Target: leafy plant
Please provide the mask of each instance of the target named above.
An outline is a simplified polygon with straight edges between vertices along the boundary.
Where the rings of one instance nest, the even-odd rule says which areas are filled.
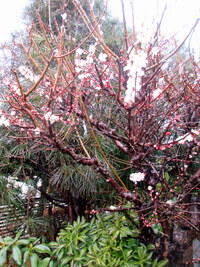
[[[27,266],[38,267],[47,267],[51,259],[50,257],[45,257],[45,258],[40,254],[48,255],[46,254],[51,255],[51,251],[49,247],[47,245],[39,243],[39,239],[35,237],[30,237],[26,239],[19,239],[23,231],[19,231],[13,240],[11,237],[0,238],[0,243],[1,247],[0,254],[0,266],[16,266],[11,264],[17,264],[17,266],[25,267]]]
[[[6,266],[4,265],[14,263],[18,266],[44,267],[47,266],[51,267],[72,266],[77,267],[81,266],[102,267],[132,266],[145,267],[151,266],[158,267],[166,266],[166,261],[159,261],[156,259],[152,259],[152,257],[154,246],[150,245],[146,246],[137,240],[138,234],[139,234],[138,230],[128,223],[126,219],[122,214],[114,212],[102,215],[98,215],[89,222],[86,221],[85,218],[78,218],[72,225],[68,224],[65,228],[60,231],[57,242],[52,242],[48,244],[40,244],[39,239],[30,236],[28,239],[19,239],[21,232],[18,233],[14,239],[8,237],[1,239],[0,262],[0,266]]]

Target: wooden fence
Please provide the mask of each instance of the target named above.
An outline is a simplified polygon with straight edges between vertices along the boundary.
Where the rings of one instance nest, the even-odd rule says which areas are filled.
[[[27,215],[27,211],[24,209],[17,208],[13,205],[7,206],[9,205],[1,205],[0,208],[0,236],[2,237],[9,236],[14,237],[16,234],[20,229],[24,229],[24,232],[22,236],[23,237],[27,236],[27,230],[28,226],[27,224],[28,220],[31,216],[37,218],[37,216],[33,216],[37,213],[39,205],[39,199],[35,199],[34,204],[29,212],[29,217]],[[67,217],[65,211],[65,210],[58,208],[55,207],[49,203],[45,203],[45,209],[43,212],[43,216],[44,217],[40,218],[50,222],[51,225],[50,225],[52,233],[55,232],[55,234],[62,228],[66,225]],[[51,210],[50,214],[49,210]]]
[[[21,227],[21,224],[22,226],[26,214],[20,209],[16,209],[14,205],[10,206],[6,205],[2,205],[1,207],[0,205],[0,236],[3,237],[8,236],[8,235],[13,237]]]

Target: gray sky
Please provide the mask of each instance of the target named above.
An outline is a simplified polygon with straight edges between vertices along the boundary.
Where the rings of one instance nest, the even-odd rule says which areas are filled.
[[[134,16],[136,31],[141,33],[145,38],[145,35],[148,40],[148,35],[150,35],[152,31],[155,32],[154,29],[153,24],[156,25],[156,19],[159,20],[167,2],[167,9],[164,16],[161,27],[161,33],[165,35],[167,39],[176,34],[177,39],[181,40],[185,37],[192,27],[197,19],[200,18],[200,0],[133,0],[134,6]],[[109,0],[109,9],[111,9],[113,14],[122,18],[122,14],[120,14],[121,4],[121,0]],[[200,21],[192,38],[191,44],[198,52],[200,55]],[[130,4],[131,0],[124,0],[125,7],[127,19],[127,24],[131,26],[132,25],[131,6]]]
[[[0,42],[3,42],[9,39],[10,35],[11,32],[17,30],[21,28],[21,16],[23,8],[29,1],[30,0],[0,0]]]
[[[153,18],[152,14],[154,14],[154,21],[157,15],[158,19],[163,10],[166,2],[167,2],[168,8],[163,21],[162,28],[162,33],[165,33],[168,38],[175,33],[179,31],[178,37],[183,38],[189,30],[191,26],[200,15],[200,0],[133,0],[134,6],[135,22],[137,31],[141,31],[146,38],[152,29]],[[0,0],[0,43],[8,40],[11,32],[20,29],[22,24],[21,18],[22,10],[25,5],[29,3],[29,0]],[[122,17],[120,10],[121,10],[121,0],[108,0],[109,8],[115,16]],[[192,44],[200,53],[200,24],[193,38]],[[126,10],[127,20],[127,24],[131,26],[131,15],[130,0],[124,0]]]

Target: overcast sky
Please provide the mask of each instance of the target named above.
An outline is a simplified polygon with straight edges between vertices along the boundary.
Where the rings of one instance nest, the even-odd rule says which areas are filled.
[[[20,19],[22,14],[23,6],[24,8],[27,3],[28,5],[29,0],[0,0],[0,42],[2,42],[8,40],[11,32],[19,29],[21,24],[21,20]]]
[[[179,36],[184,36],[188,31],[191,26],[200,15],[200,0],[133,0],[134,5],[134,9],[136,28],[137,32],[139,30],[145,34],[149,32],[152,27],[153,16],[159,18],[161,13],[164,8],[166,2],[167,2],[168,8],[163,21],[162,28],[162,32],[165,32],[168,36],[172,35],[177,32],[179,32]],[[8,40],[11,32],[17,30],[21,27],[21,16],[23,7],[29,3],[29,0],[0,0],[0,43]],[[121,0],[109,0],[109,7],[114,15],[120,17],[121,15]],[[193,38],[193,45],[200,50],[200,24]],[[126,14],[128,19],[127,24],[131,24],[130,0],[124,0],[125,5],[126,9]]]

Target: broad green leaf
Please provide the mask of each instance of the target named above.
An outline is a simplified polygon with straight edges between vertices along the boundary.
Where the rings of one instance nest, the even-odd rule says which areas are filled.
[[[17,241],[16,244],[21,245],[28,245],[30,243],[29,240],[25,239],[21,239]]]
[[[13,255],[13,259],[15,260],[18,265],[21,265],[22,259],[22,255],[21,251],[18,246],[13,246],[12,251]]]
[[[57,255],[56,253],[58,260],[61,260],[63,258],[64,250],[61,250]]]
[[[31,242],[36,242],[40,240],[35,237],[30,237],[27,239]]]
[[[33,249],[38,252],[41,253],[51,253],[51,251],[49,247],[45,245],[41,244],[34,246],[34,248]]]
[[[31,263],[31,267],[37,267],[38,258],[37,254],[33,253],[30,257]]]
[[[0,266],[4,266],[5,262],[6,262],[7,254],[7,247],[6,247],[0,250]]]
[[[29,251],[25,251],[23,258],[23,263],[26,263],[28,259],[29,255]]]
[[[49,258],[46,258],[40,261],[38,265],[38,267],[47,267],[51,259],[52,258],[47,257]]]
[[[62,266],[66,264],[72,260],[73,258],[73,256],[68,256],[64,258],[63,259],[61,263],[61,267]]]
[[[9,242],[9,244],[14,241],[13,240],[10,236],[7,236],[4,238],[4,242],[8,244]]]

